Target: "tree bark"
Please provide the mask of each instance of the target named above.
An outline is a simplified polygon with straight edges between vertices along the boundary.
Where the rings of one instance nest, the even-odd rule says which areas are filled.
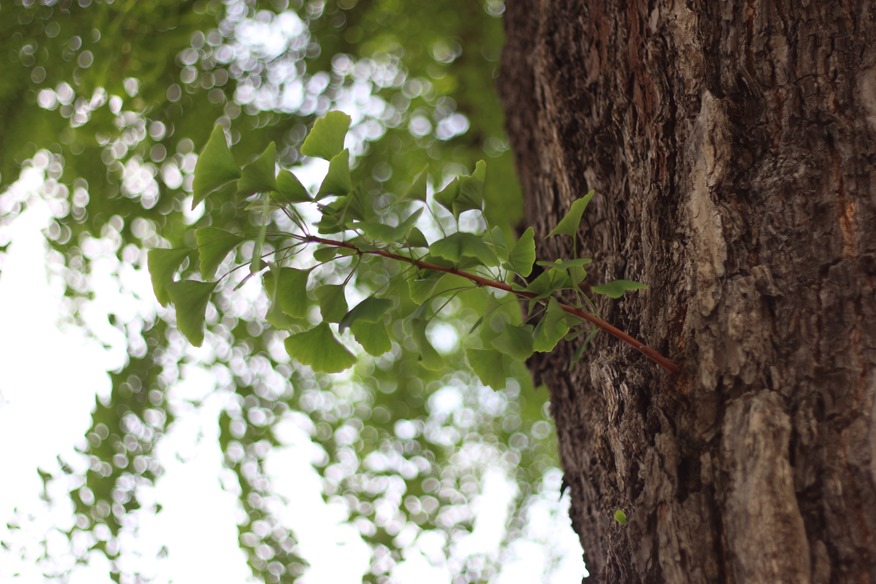
[[[580,535],[588,570],[602,582],[876,582],[876,145],[876,14],[870,2],[763,1],[715,2],[572,0],[507,0],[505,23],[508,37],[500,84],[529,218],[540,236],[540,258],[571,257],[569,238],[543,239],[575,199],[595,188],[581,231],[593,281],[626,278],[647,282],[651,290],[600,304],[603,316],[683,365],[682,373],[672,376],[604,334],[580,364],[569,369],[571,342],[532,362],[537,377],[549,387],[566,481],[572,493],[572,524]],[[619,507],[631,517],[626,527],[612,520]]]

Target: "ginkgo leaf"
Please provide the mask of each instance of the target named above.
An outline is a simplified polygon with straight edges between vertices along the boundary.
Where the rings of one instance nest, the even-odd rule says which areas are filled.
[[[506,325],[503,332],[489,341],[495,349],[516,359],[522,361],[528,358],[534,352],[533,345],[534,327],[530,325]]]
[[[223,129],[217,125],[214,129],[204,149],[201,153],[196,164],[193,183],[193,195],[192,208],[211,195],[218,192],[225,193],[233,193],[236,189],[236,180],[241,177],[241,172],[228,147]]]
[[[428,241],[422,231],[416,227],[412,227],[407,235],[406,240],[406,244],[411,247],[428,247],[429,245]]]
[[[276,154],[276,144],[272,141],[261,155],[248,165],[244,166],[241,172],[241,176],[237,184],[238,194],[243,195],[245,197],[257,193],[265,193],[278,190],[277,184],[275,176]]]
[[[567,319],[566,314],[555,299],[550,299],[544,315],[536,327],[533,342],[533,347],[535,351],[542,352],[549,352],[553,350],[557,344],[568,332],[570,328]]]
[[[339,329],[342,331],[353,324],[358,321],[373,323],[380,321],[388,310],[393,306],[392,300],[371,296],[361,302],[347,313],[339,323]]]
[[[607,296],[616,299],[621,297],[627,291],[645,289],[649,288],[646,284],[634,281],[621,279],[598,285],[591,286],[591,290],[595,293]]]
[[[568,235],[572,237],[576,237],[578,232],[583,214],[594,194],[593,190],[588,194],[572,203],[571,207],[564,217],[548,235],[550,237],[560,234]]]
[[[353,190],[353,186],[350,174],[349,163],[349,150],[344,150],[330,160],[329,169],[317,193],[316,198],[318,200],[331,195],[341,196],[346,195]]]
[[[420,318],[416,318],[411,320],[412,333],[413,339],[420,353],[420,362],[423,367],[431,371],[439,371],[444,368],[444,361],[432,345],[428,338],[426,331],[428,323],[425,319]]]
[[[328,113],[322,118],[317,120],[301,147],[301,154],[331,160],[342,151],[346,134],[349,129],[351,122],[350,116],[340,111],[333,111]]]
[[[395,243],[405,239],[424,210],[420,208],[396,226],[392,226],[374,221],[357,222],[353,224],[355,228],[360,229],[369,238],[376,242],[385,243]]]
[[[279,202],[286,203],[298,203],[309,202],[311,199],[307,190],[293,173],[284,169],[279,172],[276,178],[276,190],[273,195]]]
[[[305,365],[312,367],[316,372],[334,373],[342,371],[352,366],[356,361],[355,357],[342,343],[337,340],[328,323],[324,322],[312,329],[289,336],[284,343],[289,356]]]
[[[425,203],[427,194],[428,170],[428,164],[421,172],[417,174],[410,186],[402,195],[402,199],[412,199],[421,201]]]
[[[338,256],[339,248],[330,246],[326,246],[316,249],[313,253],[313,257],[317,262],[324,263],[330,261]]]
[[[352,324],[350,328],[355,338],[369,354],[376,357],[384,354],[392,349],[392,343],[388,332],[385,323],[381,321],[377,322],[371,322],[357,321]]]
[[[480,210],[483,206],[484,197],[483,193],[484,187],[484,179],[486,175],[486,163],[482,160],[476,163],[476,168],[471,176],[463,176],[459,177],[459,190],[458,195],[452,200],[452,211],[454,215],[458,217],[462,212],[469,210]]]
[[[435,201],[437,202],[451,213],[453,213],[453,203],[459,194],[459,179],[455,177],[441,191],[437,192],[434,196]]]
[[[269,295],[279,306],[283,313],[293,317],[304,317],[309,307],[309,302],[306,291],[308,278],[311,270],[301,270],[294,268],[283,267],[274,269],[265,274],[265,288]]]
[[[180,331],[189,341],[193,346],[199,346],[203,343],[204,335],[204,327],[206,308],[210,297],[218,282],[204,282],[192,280],[186,280],[172,283],[166,288],[176,310],[177,325]]]
[[[212,279],[218,266],[228,253],[243,241],[243,237],[215,227],[207,227],[195,230],[195,236],[197,243],[200,262],[200,269],[202,276],[206,279]]]
[[[481,238],[471,233],[463,232],[456,232],[431,244],[429,248],[430,255],[447,260],[454,263],[458,263],[465,257],[477,259],[485,266],[495,266],[498,262],[497,256]]]
[[[525,290],[535,294],[537,299],[544,298],[557,291],[571,287],[571,279],[566,271],[560,269],[553,268],[545,270],[535,279],[526,286]]]
[[[509,366],[509,360],[507,356],[500,352],[495,350],[481,349],[468,349],[466,352],[467,359],[472,369],[483,384],[496,390],[500,390],[506,388],[506,382]]]
[[[345,287],[342,283],[338,285],[324,285],[317,288],[314,291],[322,316],[325,321],[339,323],[348,312],[348,307],[345,295]]]
[[[534,231],[532,227],[528,227],[523,233],[514,245],[509,254],[508,263],[511,270],[523,277],[528,277],[532,271],[532,267],[536,257],[536,253],[534,239]]]
[[[166,306],[170,300],[167,290],[168,285],[173,282],[173,276],[187,256],[191,253],[191,249],[157,249],[149,249],[147,260],[147,264],[151,279],[154,293],[157,299],[162,306]]]

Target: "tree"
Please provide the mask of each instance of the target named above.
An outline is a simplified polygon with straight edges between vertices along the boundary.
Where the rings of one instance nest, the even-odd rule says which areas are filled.
[[[539,380],[549,386],[566,482],[572,493],[572,516],[591,572],[604,582],[831,582],[876,580],[876,487],[873,408],[876,395],[876,282],[874,278],[876,195],[873,168],[876,151],[876,21],[868,3],[750,3],[652,4],[565,0],[553,2],[509,1],[505,18],[507,37],[500,82],[528,216],[543,237],[572,200],[593,188],[598,192],[582,226],[595,264],[605,277],[628,277],[649,283],[652,291],[604,308],[608,317],[683,364],[681,375],[667,375],[625,347],[600,337],[592,358],[569,370],[570,346],[532,361]],[[569,257],[558,240],[543,240],[539,255]],[[625,527],[610,519],[618,507],[631,518]]]
[[[67,316],[75,319],[94,291],[89,281],[95,249],[109,249],[118,285],[132,296],[122,272],[146,270],[145,248],[184,243],[188,223],[199,217],[176,212],[190,206],[196,160],[216,122],[227,128],[240,163],[249,162],[274,140],[281,165],[300,163],[300,147],[314,118],[333,108],[357,109],[351,131],[355,171],[369,191],[401,192],[427,162],[439,180],[472,169],[480,157],[489,161],[483,196],[495,202],[491,221],[509,231],[522,212],[497,98],[490,88],[501,45],[500,2],[455,3],[337,2],[151,2],[21,0],[0,6],[0,48],[13,73],[0,80],[0,177],[8,186],[24,164],[43,172],[55,219],[47,230],[54,251],[63,261],[69,301]],[[285,531],[275,512],[282,500],[266,480],[265,454],[279,445],[275,426],[294,411],[320,448],[326,498],[344,505],[378,559],[369,578],[380,581],[401,557],[397,533],[439,532],[446,553],[473,529],[471,503],[487,462],[503,458],[521,486],[506,539],[524,530],[525,508],[554,462],[544,406],[545,393],[536,392],[526,374],[500,394],[475,383],[459,350],[447,353],[443,370],[424,373],[402,332],[394,332],[399,357],[361,361],[358,385],[332,382],[279,358],[264,295],[244,304],[228,293],[212,304],[208,333],[214,354],[192,352],[177,333],[173,312],[104,315],[124,341],[130,359],[112,374],[113,394],[95,403],[91,428],[77,458],[41,471],[45,482],[69,489],[77,520],[67,529],[77,561],[87,561],[93,551],[118,561],[139,514],[155,512],[139,498],[162,471],[154,449],[180,413],[168,400],[173,388],[189,367],[208,366],[218,381],[216,393],[228,397],[218,421],[227,467],[233,472],[244,517],[238,531],[254,573],[268,581],[287,581],[305,569],[293,535]],[[497,558],[472,557],[450,562],[449,571],[461,580],[488,579],[498,568]],[[477,304],[458,303],[444,325],[460,337],[475,323]],[[438,412],[430,400],[437,390],[448,387],[459,404],[453,412]],[[30,202],[3,196],[4,222]],[[132,579],[121,560],[112,564],[116,580]],[[245,231],[245,216],[229,218]]]

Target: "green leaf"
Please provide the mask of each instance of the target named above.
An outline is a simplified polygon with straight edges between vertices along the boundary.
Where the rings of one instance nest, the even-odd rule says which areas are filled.
[[[305,317],[309,304],[306,291],[308,278],[312,269],[306,270],[284,267],[273,269],[264,276],[265,288],[272,300],[278,304],[282,312],[293,317]]]
[[[619,298],[627,291],[644,289],[648,289],[647,285],[639,282],[621,279],[609,282],[604,284],[592,286],[591,290],[595,293],[607,296],[615,299]]]
[[[361,302],[347,313],[339,323],[339,330],[343,331],[354,323],[358,321],[373,323],[380,321],[388,310],[393,306],[392,300],[370,296]]]
[[[284,343],[289,356],[305,365],[312,367],[316,372],[334,373],[342,371],[352,366],[356,361],[354,355],[341,343],[336,338],[328,324],[323,322],[311,330],[289,336]]]
[[[352,324],[351,331],[356,339],[368,353],[375,357],[380,356],[391,350],[393,346],[384,321],[369,323],[360,320]]]
[[[292,317],[284,313],[276,300],[272,300],[269,308],[266,314],[266,321],[273,327],[280,330],[289,330],[295,327],[310,326],[310,323],[304,318],[298,318]]]
[[[420,208],[396,226],[392,226],[374,221],[366,221],[354,223],[354,227],[361,230],[368,238],[377,243],[395,243],[400,242],[405,239],[424,210]]]
[[[243,167],[240,179],[237,184],[238,194],[246,197],[255,193],[266,193],[277,190],[277,183],[275,177],[276,153],[276,144],[272,141],[261,155],[251,163]]]
[[[497,336],[491,340],[493,348],[518,360],[525,360],[534,352],[533,345],[534,327],[530,325],[506,325],[503,331]]]
[[[301,153],[307,156],[317,157],[327,160],[331,160],[343,150],[344,140],[351,123],[351,116],[339,111],[328,112],[323,118],[317,120],[301,147]]]
[[[431,244],[429,248],[430,255],[447,260],[455,264],[460,263],[462,259],[467,257],[476,259],[486,266],[495,266],[498,262],[498,258],[491,248],[479,237],[473,234],[465,232],[456,232]]]
[[[627,525],[629,521],[628,517],[624,511],[620,509],[617,509],[614,514],[614,519],[619,525],[623,526]]]
[[[302,203],[312,201],[307,190],[293,173],[284,169],[279,172],[276,178],[276,190],[274,194],[275,199],[282,203]]]
[[[536,263],[538,265],[554,269],[567,270],[574,267],[580,267],[588,265],[592,262],[592,258],[577,258],[575,259],[559,259],[552,261],[540,261]]]
[[[467,349],[466,356],[468,361],[476,375],[483,384],[497,390],[505,389],[509,366],[508,357],[499,351],[483,349]]]
[[[345,295],[345,285],[324,285],[313,290],[320,308],[322,316],[325,321],[339,323],[348,312],[348,307]]]
[[[269,195],[264,195],[259,198],[262,205],[259,231],[255,240],[250,265],[250,273],[254,274],[262,270],[263,264],[263,260],[262,256],[264,244],[266,238],[268,225],[272,208]]]
[[[568,332],[570,328],[567,321],[566,314],[555,299],[550,299],[546,311],[544,315],[536,327],[533,344],[534,351],[543,352],[549,352],[553,350],[557,344]]]
[[[484,197],[483,193],[484,179],[486,175],[486,166],[485,162],[481,160],[476,163],[476,168],[474,172],[471,176],[463,176],[459,178],[459,192],[452,202],[452,211],[454,215],[458,217],[462,212],[469,210],[481,210],[483,206]]]
[[[456,176],[453,180],[440,191],[434,195],[435,202],[437,202],[453,214],[453,203],[459,195],[459,180]]]
[[[210,297],[218,282],[204,282],[192,280],[185,280],[171,283],[167,290],[176,310],[177,325],[180,331],[189,341],[193,346],[201,346],[204,338],[204,325],[206,308]]]
[[[157,248],[148,250],[147,264],[151,279],[154,293],[159,302],[162,306],[166,306],[170,300],[167,290],[168,285],[172,283],[173,276],[187,256],[191,253],[192,249],[160,249]]]
[[[214,193],[231,193],[236,189],[235,181],[241,176],[241,172],[228,147],[223,129],[217,125],[214,129],[196,164],[193,185],[193,195],[192,208]]]
[[[563,270],[553,268],[544,270],[537,278],[528,284],[524,290],[536,294],[536,299],[544,298],[557,291],[571,287],[571,280],[567,272]]]
[[[406,241],[407,245],[411,247],[428,247],[429,245],[428,241],[422,231],[416,227],[412,227],[410,231],[407,236]]]
[[[331,246],[327,246],[316,249],[313,253],[313,257],[317,262],[324,263],[330,261],[335,258],[338,254],[339,248]]]
[[[349,150],[344,150],[331,159],[328,171],[317,193],[316,198],[318,200],[331,195],[343,196],[351,192],[353,189],[349,166]]]
[[[425,203],[427,194],[428,170],[428,164],[421,172],[416,175],[410,187],[406,190],[402,196],[402,199],[413,199],[421,201]]]
[[[208,280],[214,277],[216,269],[228,253],[243,241],[243,237],[215,227],[207,227],[195,230],[195,236],[197,243],[200,262],[200,270],[203,277]]]
[[[550,237],[560,234],[568,235],[574,238],[577,235],[583,214],[594,194],[593,190],[590,193],[572,203],[571,207],[564,217],[548,235]]]
[[[429,271],[424,278],[413,279],[409,280],[409,293],[412,300],[416,303],[421,304],[430,298],[439,295],[448,290],[474,286],[469,280],[455,275],[439,272]]]
[[[532,267],[536,257],[536,253],[534,239],[534,231],[532,227],[528,227],[517,241],[511,250],[509,255],[508,264],[511,270],[523,277],[528,277],[532,271]]]
[[[420,363],[426,369],[432,371],[441,371],[444,367],[444,363],[442,358],[429,341],[426,332],[428,322],[424,319],[420,318],[416,318],[411,320],[412,333],[413,339],[420,353]]]

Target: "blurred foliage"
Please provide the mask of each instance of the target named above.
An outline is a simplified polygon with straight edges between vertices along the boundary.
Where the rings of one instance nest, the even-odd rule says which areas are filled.
[[[0,46],[5,72],[0,81],[0,190],[16,179],[23,164],[39,168],[46,177],[44,193],[55,216],[47,234],[54,249],[64,258],[70,319],[91,298],[90,263],[102,252],[117,255],[119,269],[145,270],[145,247],[181,244],[193,214],[177,212],[190,206],[194,165],[216,122],[229,129],[239,161],[249,161],[273,139],[283,164],[299,163],[299,148],[313,119],[333,108],[351,112],[355,172],[372,191],[401,193],[427,163],[435,176],[448,176],[473,167],[477,158],[489,159],[486,193],[491,223],[510,231],[520,219],[522,207],[493,82],[502,43],[501,0],[407,2],[400,0],[221,1],[215,0],[14,0],[0,4]],[[208,312],[208,350],[191,351],[174,328],[172,311],[107,316],[127,342],[129,362],[112,375],[112,394],[95,405],[92,427],[81,450],[90,462],[72,495],[77,519],[69,537],[88,542],[81,558],[95,548],[116,561],[124,551],[118,536],[133,522],[138,486],[150,484],[161,471],[154,448],[178,415],[167,396],[190,363],[209,370],[226,402],[218,422],[227,465],[236,474],[241,505],[240,542],[257,577],[269,582],[289,581],[305,569],[293,537],[277,517],[277,508],[296,504],[273,491],[263,466],[273,449],[282,445],[278,424],[290,421],[305,430],[321,448],[317,460],[327,500],[341,502],[373,551],[371,581],[382,581],[401,557],[402,546],[420,533],[439,533],[454,573],[461,582],[487,580],[498,569],[494,559],[470,558],[454,564],[449,550],[472,529],[472,503],[485,467],[501,464],[520,485],[506,540],[515,538],[546,470],[557,465],[543,393],[535,391],[524,368],[503,393],[476,384],[459,350],[446,355],[447,369],[433,374],[418,366],[401,330],[393,332],[400,349],[378,359],[362,359],[351,378],[319,376],[291,367],[276,333],[264,324],[272,318],[263,294],[242,303],[225,294]],[[482,307],[458,301],[442,325],[459,336],[466,335]],[[0,199],[0,222],[16,217],[28,202]],[[130,580],[120,562],[113,562],[115,580]]]

